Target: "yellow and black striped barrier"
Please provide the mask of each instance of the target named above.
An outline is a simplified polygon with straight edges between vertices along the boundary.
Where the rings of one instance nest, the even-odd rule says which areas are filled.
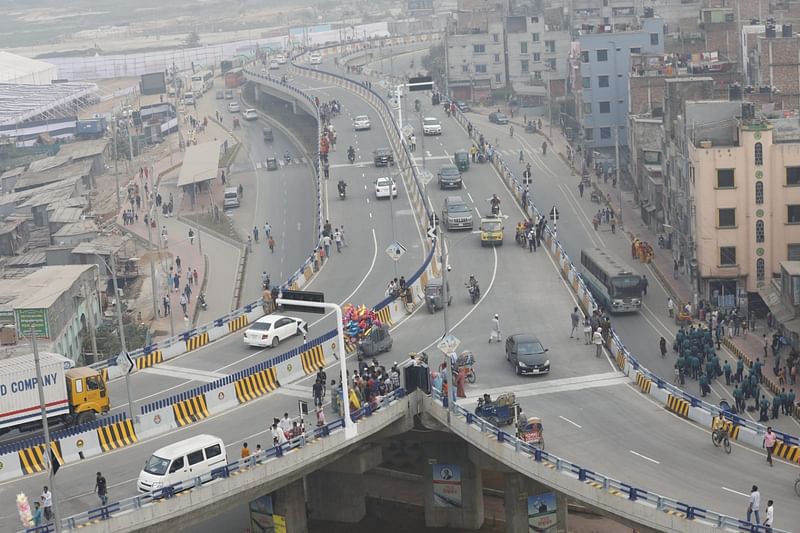
[[[176,423],[180,426],[188,425],[198,420],[204,419],[208,417],[207,403],[204,395],[200,394],[189,399],[172,404]]]
[[[669,394],[667,400],[667,409],[677,414],[682,417],[688,418],[688,415],[690,404],[689,402],[673,395]]]
[[[247,315],[242,315],[232,319],[227,323],[228,325],[229,332],[233,332],[242,328],[248,325],[248,319]]]
[[[379,319],[381,323],[387,326],[392,326],[393,324],[390,310],[388,305],[376,313],[377,318]]]
[[[800,447],[792,445],[788,445],[781,441],[776,441],[773,451],[773,455],[774,455],[795,463],[800,463]]]
[[[271,367],[236,381],[235,384],[235,391],[239,403],[245,403],[273,391],[280,386],[278,381],[275,367]]]
[[[649,394],[652,384],[651,380],[645,377],[643,373],[639,371],[636,376],[636,380],[637,384],[642,392],[646,394]]]
[[[712,420],[712,428],[716,428],[721,423],[723,428],[732,440],[738,440],[739,430],[740,432],[740,426],[736,425],[731,421],[722,417],[718,417],[714,416]]]
[[[616,356],[616,362],[618,367],[620,371],[623,371],[625,367],[626,361],[626,357],[623,351],[622,350],[618,350]]]
[[[106,452],[124,447],[139,442],[131,419],[127,419],[122,421],[113,423],[96,429],[101,448]]]
[[[304,371],[307,375],[309,374],[316,373],[321,368],[325,367],[325,360],[324,351],[322,345],[317,345],[306,351],[301,354],[301,360]]]
[[[151,367],[163,362],[163,355],[161,351],[155,351],[145,354],[135,359],[137,369],[140,370]]]
[[[185,340],[186,346],[186,350],[191,351],[206,345],[209,341],[209,336],[208,332],[204,332],[189,338]]]
[[[44,454],[45,448],[45,444],[35,446],[26,448],[18,451],[21,468],[26,475],[42,472],[45,470],[45,458]],[[55,441],[51,443],[52,456],[59,465],[63,465],[64,462],[61,453],[60,441]]]

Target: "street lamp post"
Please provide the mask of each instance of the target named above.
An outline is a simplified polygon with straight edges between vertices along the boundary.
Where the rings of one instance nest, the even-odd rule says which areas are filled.
[[[127,346],[122,315],[121,304],[119,295],[119,291],[116,273],[116,261],[115,256],[112,252],[111,257],[111,263],[110,268],[112,275],[113,286],[115,294],[116,311],[120,336],[121,348],[123,353],[127,353]],[[133,403],[131,391],[130,372],[126,371],[124,374],[125,378],[127,399],[128,401],[128,416],[131,421],[135,420],[133,412]],[[108,268],[109,266],[102,257],[96,255]]]

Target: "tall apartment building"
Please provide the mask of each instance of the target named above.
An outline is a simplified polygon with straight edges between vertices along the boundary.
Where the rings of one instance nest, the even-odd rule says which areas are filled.
[[[800,107],[800,36],[794,33],[792,24],[777,25],[767,23],[763,36],[758,36],[756,48],[753,55],[755,59],[754,70],[754,84],[757,90],[780,108],[787,109],[795,109]]]
[[[581,123],[584,154],[615,146],[615,128],[618,134],[620,146],[628,146],[627,128],[629,105],[628,74],[631,68],[630,60],[631,54],[664,54],[664,24],[660,18],[644,18],[640,27],[634,30],[613,33],[601,32],[580,34],[580,69],[581,85],[578,91],[578,115]]]
[[[651,0],[645,3],[632,0],[573,0],[566,2],[554,0],[550,4],[563,6],[572,15],[573,29],[579,30],[583,27],[589,25],[595,26],[606,25],[613,31],[625,31],[638,24],[638,19],[649,14],[645,12],[645,7],[652,9],[655,16],[662,18],[672,31],[696,26],[697,13],[702,3],[701,0]]]

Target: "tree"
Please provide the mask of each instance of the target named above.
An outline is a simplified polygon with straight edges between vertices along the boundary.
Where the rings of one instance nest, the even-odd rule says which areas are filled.
[[[190,48],[200,46],[200,36],[196,31],[192,31],[192,32],[188,34],[184,41],[185,45]]]
[[[438,44],[431,47],[428,55],[424,56],[421,61],[423,68],[425,68],[432,77],[436,87],[443,91],[445,86],[444,76],[446,75],[445,70],[445,53],[443,44]]]

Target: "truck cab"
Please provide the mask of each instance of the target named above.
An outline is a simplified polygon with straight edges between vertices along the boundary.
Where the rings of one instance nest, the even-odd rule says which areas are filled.
[[[101,375],[95,370],[89,367],[71,368],[65,372],[68,397],[71,412],[76,418],[75,425],[90,422],[96,414],[104,414],[109,411],[110,403],[105,383]]]
[[[482,218],[481,217],[480,230],[480,234],[481,246],[492,245],[502,245],[503,241],[503,232],[504,230],[503,221],[500,217],[494,216],[487,216]]]

